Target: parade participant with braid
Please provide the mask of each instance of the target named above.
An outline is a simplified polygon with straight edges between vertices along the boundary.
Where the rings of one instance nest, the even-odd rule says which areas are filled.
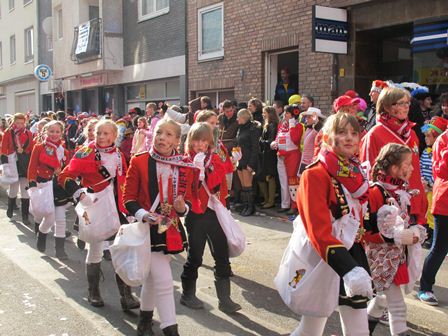
[[[191,128],[188,134],[186,147],[188,160],[194,164],[197,169],[193,173],[191,187],[187,189],[187,199],[192,206],[186,217],[185,224],[187,229],[189,246],[187,259],[181,276],[183,292],[180,300],[181,304],[193,309],[203,309],[203,302],[196,297],[196,283],[198,276],[198,269],[202,264],[204,249],[207,241],[215,262],[214,270],[215,286],[219,302],[219,309],[226,313],[234,313],[242,308],[230,298],[231,288],[230,280],[231,270],[229,259],[229,251],[226,237],[222,229],[215,212],[208,205],[210,195],[215,194],[225,207],[227,192],[225,169],[222,161],[217,154],[213,152],[214,141],[211,127],[205,122],[196,122]]]
[[[76,200],[86,207],[92,205],[92,200],[86,193],[107,192],[106,188],[112,188],[114,193],[117,205],[117,213],[112,212],[108,209],[104,209],[105,215],[119,216],[120,223],[127,223],[122,213],[127,212],[122,201],[122,192],[127,168],[125,158],[115,144],[118,132],[116,124],[112,120],[104,119],[97,123],[95,129],[95,141],[91,142],[86,146],[81,147],[75,154],[69,163],[60,174],[58,180],[59,184]],[[104,302],[100,294],[99,285],[101,270],[101,262],[103,254],[103,241],[89,244],[86,259],[87,278],[89,287],[88,294],[88,300],[91,305],[97,307],[104,306]],[[139,308],[139,301],[132,295],[131,288],[124,283],[117,274],[116,279],[121,298],[121,305],[124,310]]]
[[[68,152],[63,146],[62,137],[64,130],[64,126],[62,122],[53,120],[46,124],[44,128],[44,135],[41,143],[35,145],[31,155],[30,164],[28,170],[28,178],[31,197],[39,197],[39,195],[31,192],[40,185],[48,182],[52,183],[54,202],[54,210],[50,215],[40,218],[35,215],[35,231],[38,235],[37,248],[40,252],[45,252],[46,248],[46,239],[47,235],[54,226],[56,258],[63,260],[69,259],[68,258],[64,248],[66,235],[66,216],[65,211],[70,205],[70,196],[58,185],[57,178],[66,163]],[[39,199],[33,199],[33,202],[39,202]]]
[[[338,113],[329,117],[323,128],[323,147],[316,162],[308,166],[302,173],[297,200],[299,215],[294,223],[299,242],[306,242],[301,246],[295,246],[295,252],[301,258],[295,266],[303,272],[303,286],[305,286],[306,277],[314,272],[323,271],[329,267],[316,268],[323,261],[335,272],[329,272],[337,278],[333,285],[318,293],[317,291],[305,292],[300,285],[295,291],[302,291],[301,295],[304,299],[301,308],[295,303],[296,311],[302,315],[300,324],[291,336],[318,336],[323,334],[327,319],[333,310],[338,307],[344,335],[369,336],[366,306],[368,298],[372,296],[372,286],[366,256],[360,241],[362,237],[362,218],[367,207],[368,189],[368,182],[355,155],[358,148],[360,127],[355,117],[345,113]],[[325,277],[315,273],[313,283],[308,285],[319,289],[322,281],[327,281],[328,270]],[[313,301],[314,310],[311,315],[309,304]]]
[[[409,335],[406,323],[406,306],[400,286],[404,285],[411,290],[421,271],[421,265],[420,260],[409,260],[418,257],[409,251],[409,247],[415,244],[421,244],[426,239],[426,231],[422,225],[411,225],[409,210],[412,190],[408,190],[407,185],[413,170],[411,149],[403,145],[392,143],[383,147],[378,155],[372,173],[374,183],[370,190],[369,197],[369,212],[364,224],[366,231],[364,238],[368,260],[374,285],[377,293],[384,292],[387,302],[391,335]],[[370,331],[372,334],[376,324],[374,318],[380,318],[384,310],[375,298],[369,303],[368,310],[370,318]],[[411,265],[417,265],[416,269]]]
[[[29,225],[29,196],[26,188],[28,184],[27,175],[29,161],[34,144],[32,133],[26,128],[26,116],[22,113],[15,113],[12,118],[13,121],[10,127],[7,128],[4,133],[1,149],[1,163],[8,163],[8,159],[13,157],[9,155],[16,153],[15,156],[19,178],[17,182],[10,184],[8,191],[8,202],[7,217],[12,219],[16,198],[20,187],[21,203],[21,208],[22,220],[25,225]]]

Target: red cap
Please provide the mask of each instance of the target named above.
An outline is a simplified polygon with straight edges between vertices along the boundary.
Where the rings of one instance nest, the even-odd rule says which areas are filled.
[[[438,134],[440,135],[441,134],[446,130],[448,125],[448,121],[441,117],[434,117],[430,122],[428,125],[430,129],[434,130]]]
[[[348,90],[343,94],[346,96],[348,96],[352,98],[357,98],[359,96],[357,92],[353,90]]]
[[[345,95],[344,95],[335,99],[333,103],[333,108],[335,112],[338,112],[342,107],[347,106],[355,105],[359,104],[360,100],[359,98],[353,98],[349,96]]]

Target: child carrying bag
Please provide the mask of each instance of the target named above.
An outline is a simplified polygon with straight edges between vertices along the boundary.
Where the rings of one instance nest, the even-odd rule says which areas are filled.
[[[34,218],[41,218],[46,217],[54,213],[55,210],[53,192],[53,181],[52,180],[42,183],[37,183],[37,187],[28,189],[28,191],[30,198],[30,211]]]

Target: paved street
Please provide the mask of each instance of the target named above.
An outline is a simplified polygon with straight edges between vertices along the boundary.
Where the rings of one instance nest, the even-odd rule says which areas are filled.
[[[85,251],[78,250],[75,244],[75,238],[69,238],[67,249],[70,259],[65,265],[54,259],[54,239],[48,239],[47,250],[49,256],[39,253],[35,248],[35,237],[33,232],[14,217],[11,222],[5,215],[5,195],[2,193],[0,205],[0,226],[2,230],[0,237],[0,270],[2,278],[0,285],[0,335],[16,336],[29,335],[38,336],[113,335],[135,335],[137,313],[123,313],[120,308],[118,293],[114,282],[111,261],[102,262],[105,280],[101,285],[102,293],[106,303],[105,308],[93,308],[86,302],[86,282],[84,272]],[[178,320],[181,336],[216,335],[233,335],[244,336],[255,335],[270,336],[287,335],[298,324],[298,318],[284,306],[273,287],[273,278],[292,229],[291,223],[266,216],[244,218],[242,224],[248,239],[247,249],[243,256],[233,261],[232,266],[236,276],[232,278],[233,286],[233,298],[243,306],[242,312],[233,316],[223,314],[217,308],[217,300],[214,292],[212,264],[208,250],[201,270],[198,285],[198,295],[206,304],[206,310],[192,311],[177,303]],[[430,307],[421,303],[411,295],[407,297],[409,326],[413,329],[411,335],[448,335],[448,261],[446,259],[434,290],[440,301],[440,307]],[[186,254],[182,254],[173,258],[172,267],[175,280],[175,298],[178,303],[180,292],[179,276]],[[329,321],[324,335],[342,335],[336,312]],[[388,328],[380,325],[375,332],[375,336],[388,335]],[[157,335],[162,335],[157,320],[154,327]],[[71,212],[69,217],[72,222],[73,216]]]

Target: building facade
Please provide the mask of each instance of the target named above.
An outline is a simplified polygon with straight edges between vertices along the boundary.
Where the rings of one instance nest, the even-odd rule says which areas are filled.
[[[152,101],[166,101],[179,104],[185,102],[186,83],[185,72],[185,8],[184,1],[168,0],[150,0],[122,1],[90,0],[70,1],[53,0],[54,56],[54,84],[63,95],[65,109],[70,108],[77,112],[84,111],[101,114],[111,111],[115,114],[122,115],[130,108],[138,106],[143,109],[146,103]]]
[[[447,45],[448,11],[448,2],[444,0],[434,0],[425,6],[418,0],[331,0],[304,1],[284,0],[279,1],[209,0],[190,0],[187,7],[188,77],[188,98],[206,95],[211,97],[215,105],[227,98],[233,98],[245,102],[253,96],[272,104],[276,84],[280,79],[280,69],[289,68],[292,79],[298,87],[299,93],[311,94],[316,100],[316,105],[322,108],[325,113],[330,113],[332,100],[349,89],[354,89],[367,98],[372,80],[377,79],[392,80],[396,82],[410,81],[429,86],[435,97],[443,91],[448,91],[448,50],[445,57],[437,57],[437,50]],[[313,5],[318,5],[346,9],[348,16],[349,37],[347,55],[312,52],[313,29],[312,25]]]
[[[38,64],[37,51],[36,47],[38,43],[37,31],[38,27],[38,5],[36,0],[0,0],[0,110],[0,115],[13,114],[17,112],[30,113],[39,111],[39,92],[40,88],[38,80],[33,75],[34,67]]]

